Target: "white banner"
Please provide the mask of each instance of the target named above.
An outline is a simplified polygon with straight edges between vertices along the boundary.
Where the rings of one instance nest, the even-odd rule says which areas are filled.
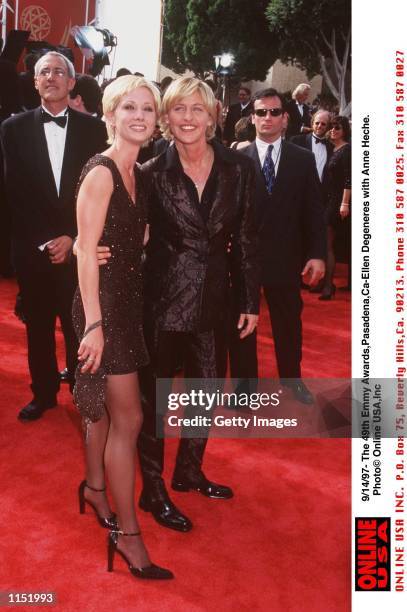
[[[407,303],[405,299],[405,243],[407,236],[407,184],[405,170],[407,123],[407,3],[403,0],[390,0],[386,3],[354,0],[352,7],[353,29],[353,102],[352,125],[353,165],[352,190],[352,247],[353,251],[352,362],[353,377],[362,379],[362,401],[360,407],[362,418],[362,438],[354,438],[352,447],[353,562],[353,577],[352,610],[385,609],[393,612],[407,609],[405,561],[406,554],[405,509],[405,461],[406,451],[404,437],[406,432],[404,383],[406,363],[405,358],[405,331]],[[380,419],[383,406],[380,386],[374,383],[377,378],[395,379],[393,400],[385,403],[386,416],[393,421],[395,436],[381,439]]]

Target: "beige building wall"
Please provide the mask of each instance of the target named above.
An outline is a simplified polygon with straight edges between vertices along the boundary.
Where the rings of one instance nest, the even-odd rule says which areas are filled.
[[[308,83],[312,86],[308,101],[312,102],[317,95],[321,93],[322,83],[322,76],[318,75],[309,80],[305,72],[294,66],[283,64],[281,61],[277,60],[274,65],[270,68],[265,81],[250,81],[244,84],[250,88],[253,93],[258,90],[268,87],[272,87],[282,93],[289,91],[293,91],[298,84],[303,83]]]

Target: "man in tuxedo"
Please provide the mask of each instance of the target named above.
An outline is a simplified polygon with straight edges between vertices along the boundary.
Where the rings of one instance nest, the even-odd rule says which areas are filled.
[[[309,133],[311,130],[311,112],[309,107],[306,103],[311,89],[309,84],[302,83],[295,88],[292,95],[292,100],[287,105],[286,110],[288,114],[288,124],[286,133],[286,137],[290,138],[295,135],[305,133]]]
[[[19,412],[19,419],[27,421],[38,419],[44,411],[55,406],[60,383],[55,348],[55,317],[59,317],[64,336],[70,387],[74,385],[74,375],[77,359],[77,342],[71,320],[71,305],[77,282],[75,270],[71,257],[72,240],[76,234],[75,207],[75,189],[83,166],[90,157],[105,148],[106,132],[103,122],[68,108],[68,96],[75,84],[75,72],[72,63],[60,53],[49,52],[39,59],[35,67],[35,84],[41,98],[41,107],[15,116],[4,122],[1,127],[1,140],[4,163],[6,194],[12,217],[13,256],[27,323],[28,360],[32,382],[33,400]]]
[[[245,87],[240,87],[238,94],[239,103],[231,105],[226,116],[223,134],[223,139],[228,146],[235,140],[235,126],[238,120],[243,117],[250,116],[252,112],[251,95],[251,90]]]
[[[307,279],[310,285],[315,285],[323,277],[325,269],[326,233],[324,224],[320,185],[316,169],[315,159],[311,152],[283,140],[281,136],[287,119],[281,95],[275,90],[270,88],[257,93],[254,97],[254,107],[252,119],[256,129],[256,141],[240,151],[254,160],[256,169],[255,200],[260,247],[261,269],[261,282],[270,313],[279,375],[284,385],[291,388],[296,399],[306,404],[313,403],[313,397],[301,379],[302,335],[301,314],[303,305],[300,292],[301,278]],[[240,353],[238,361],[246,371],[232,372],[232,376],[254,376],[257,371],[256,340],[254,334],[237,344],[236,350]]]
[[[312,133],[297,135],[291,138],[291,142],[297,145],[312,151],[315,157],[318,175],[322,185],[324,186],[326,165],[333,151],[333,146],[326,137],[330,127],[330,113],[326,110],[319,110],[313,115],[311,123]]]

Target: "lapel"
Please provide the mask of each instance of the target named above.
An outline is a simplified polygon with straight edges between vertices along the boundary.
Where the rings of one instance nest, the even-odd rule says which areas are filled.
[[[289,151],[289,145],[285,139],[282,139],[281,144],[281,149],[280,160],[278,165],[278,169],[275,182],[271,196],[272,204],[282,195],[287,191],[287,187],[290,183],[290,174]]]
[[[54,203],[58,200],[58,196],[54,177],[48,151],[44,128],[41,119],[41,107],[34,110],[34,145],[36,153],[36,161],[38,170],[38,174],[41,178],[40,184],[41,183],[46,194],[52,203]]]
[[[271,203],[271,198],[267,192],[264,176],[262,170],[257,148],[255,141],[245,149],[245,154],[252,158],[255,164],[255,187],[257,196],[255,199],[257,221],[260,228],[261,227],[264,216]]]
[[[230,209],[231,202],[235,200],[235,194],[234,190],[236,183],[237,177],[235,164],[228,161],[228,150],[214,141],[212,144],[215,152],[217,167],[216,188],[214,200],[211,208],[207,225],[210,237],[214,235],[222,229],[223,219]]]
[[[67,126],[67,130],[62,168],[60,187],[60,200],[63,202],[67,194],[68,193],[72,192],[72,187],[75,182],[75,168],[77,164],[77,152],[80,145],[80,130],[78,126],[78,119],[77,114],[69,109],[68,111],[69,117]]]
[[[310,133],[306,135],[306,146],[312,153],[312,133]]]
[[[203,219],[196,206],[191,200],[184,180],[182,174],[182,170],[175,144],[171,144],[168,148],[163,157],[165,162],[164,168],[164,172],[158,174],[157,177],[162,183],[163,188],[167,195],[171,208],[175,208],[179,212],[181,216],[193,225],[202,228],[206,227]]]

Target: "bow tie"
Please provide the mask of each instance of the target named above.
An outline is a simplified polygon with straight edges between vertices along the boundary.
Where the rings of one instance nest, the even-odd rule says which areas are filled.
[[[43,110],[42,109],[41,118],[42,123],[55,122],[59,127],[64,128],[65,128],[67,121],[67,116],[66,114],[62,116],[53,116]]]
[[[326,144],[326,140],[325,139],[321,139],[317,137],[314,136],[314,139],[317,144],[319,143]]]

